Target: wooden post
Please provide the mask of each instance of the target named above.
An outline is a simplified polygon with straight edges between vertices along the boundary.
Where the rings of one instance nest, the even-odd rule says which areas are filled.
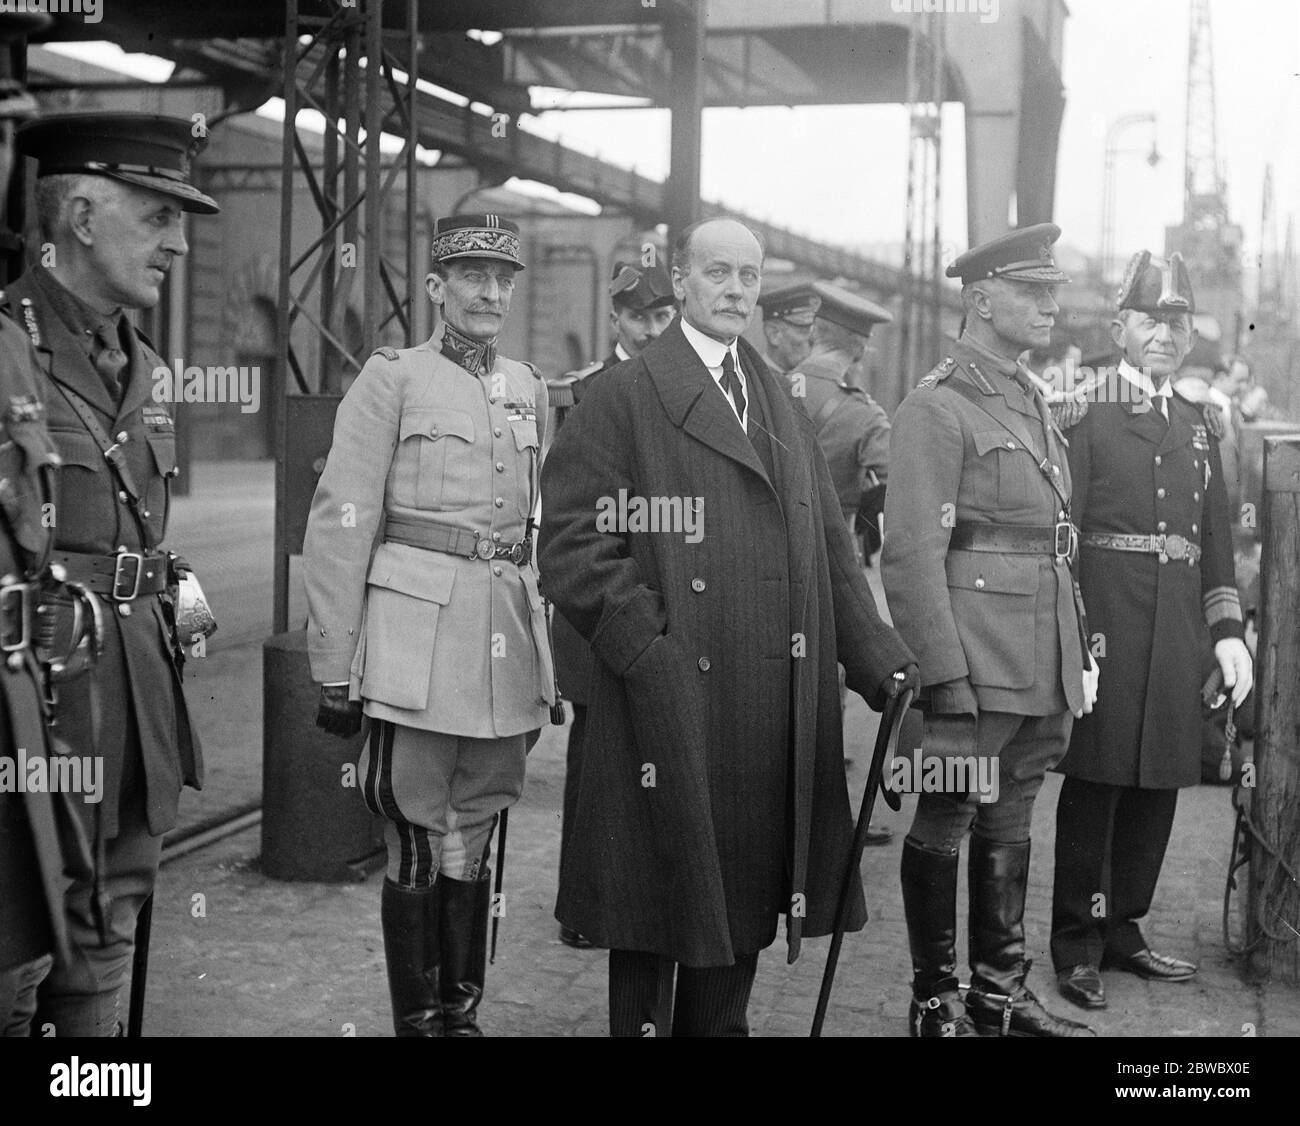
[[[1257,659],[1255,770],[1257,787],[1251,802],[1251,815],[1265,838],[1294,871],[1300,871],[1300,678],[1300,434],[1265,437],[1260,623]],[[1300,985],[1300,888],[1258,842],[1252,843],[1249,877],[1248,940],[1260,942],[1251,955],[1251,974],[1275,978],[1292,985]]]

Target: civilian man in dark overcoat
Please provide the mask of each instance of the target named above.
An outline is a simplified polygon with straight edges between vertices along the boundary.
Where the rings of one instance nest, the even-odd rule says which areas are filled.
[[[636,266],[619,261],[615,267],[610,286],[611,305],[610,322],[615,339],[611,352],[604,358],[548,387],[562,394],[567,390],[575,406],[604,372],[639,353],[668,327],[676,313],[671,281],[663,266]],[[563,697],[573,706],[573,720],[568,734],[560,854],[562,867],[568,837],[567,828],[575,818],[581,772],[583,741],[587,720],[587,689],[593,658],[589,645],[561,614],[556,613],[553,622],[553,645],[557,681]],[[590,948],[591,942],[579,932],[561,925],[560,941],[578,948]]]
[[[1055,264],[1050,249],[1061,233],[1054,224],[1039,224],[1003,235],[962,255],[947,270],[963,282],[964,332],[895,414],[881,569],[893,622],[921,660],[924,758],[943,765],[942,786],[924,788],[902,852],[901,879],[913,969],[910,1027],[913,1036],[946,1037],[983,1033],[1050,1037],[1089,1035],[1090,1029],[1047,1012],[1029,987],[1024,925],[1033,805],[1047,770],[1064,756],[1073,716],[1092,703],[1072,573],[1071,487],[1064,441],[1018,356],[1048,342],[1056,313],[1055,286],[1070,280]],[[960,845],[968,835],[970,988],[962,999],[956,974],[956,900]],[[982,792],[975,777],[954,773],[964,763],[990,770]]]
[[[1202,654],[1207,627],[1226,687],[1239,705],[1251,688],[1252,670],[1235,582],[1229,510],[1217,439],[1215,407],[1198,407],[1171,388],[1171,379],[1193,343],[1194,295],[1179,254],[1163,261],[1143,251],[1130,260],[1111,333],[1125,357],[1095,394],[1083,419],[1069,431],[1069,459],[1075,486],[1075,518],[1081,533],[1080,583],[1088,612],[1091,645],[1101,669],[1096,710],[1076,724],[1060,770],[1065,776],[1057,808],[1052,954],[1062,995],[1084,1008],[1102,1008],[1106,1003],[1100,969],[1110,967],[1156,981],[1185,981],[1197,972],[1194,963],[1150,950],[1139,925],[1149,910],[1174,818],[1178,789],[1200,783]]]
[[[557,918],[610,949],[610,1026],[614,1035],[744,1035],[758,952],[773,942],[783,913],[792,960],[803,937],[831,930],[852,828],[843,764],[836,659],[845,664],[849,686],[878,708],[914,676],[910,651],[881,619],[857,562],[811,422],[740,334],[752,311],[761,281],[762,251],[757,238],[741,223],[717,218],[685,229],[674,250],[671,278],[683,315],[636,358],[604,374],[567,421],[544,467],[541,565],[544,586],[557,607],[590,643],[597,658],[589,685],[587,748],[576,817],[560,881]],[[866,916],[859,888],[848,925],[859,930]]]
[[[72,958],[58,961],[41,988],[35,1025],[52,1024],[57,1036],[115,1035],[122,1017],[119,996],[131,962],[138,911],[152,893],[164,834],[175,826],[181,788],[202,783],[202,759],[181,686],[181,661],[164,596],[181,569],[163,549],[172,480],[178,473],[174,423],[153,373],[170,369],[125,314],[157,305],[169,271],[188,250],[184,213],[214,214],[218,205],[189,182],[192,158],[207,144],[187,120],[147,114],[96,113],[51,116],[22,127],[18,150],[37,160],[36,212],[46,251],[7,291],[16,316],[28,331],[42,369],[50,430],[63,460],[53,560],[106,603],[104,651],[94,671],[60,691],[58,723],[70,754],[103,756],[103,802],[82,808],[89,835],[103,842],[98,889],[88,879],[75,882],[66,899]]]

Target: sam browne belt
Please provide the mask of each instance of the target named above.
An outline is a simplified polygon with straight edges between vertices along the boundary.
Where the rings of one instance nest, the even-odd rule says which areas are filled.
[[[501,543],[482,533],[432,523],[411,521],[389,516],[385,528],[385,540],[419,548],[441,552],[465,558],[483,560],[506,559],[519,566],[526,566],[532,560],[532,539],[529,535],[517,543],[509,544]]]
[[[1085,546],[1110,550],[1156,554],[1162,564],[1171,560],[1186,561],[1189,566],[1196,566],[1203,552],[1200,546],[1177,534],[1165,534],[1151,535],[1086,532],[1081,535],[1081,543]]]
[[[1074,555],[1077,545],[1077,531],[1069,520],[1062,520],[1051,526],[1008,525],[963,521],[955,525],[950,541],[950,549],[979,551],[1006,554],[1049,555],[1059,561],[1068,562]]]

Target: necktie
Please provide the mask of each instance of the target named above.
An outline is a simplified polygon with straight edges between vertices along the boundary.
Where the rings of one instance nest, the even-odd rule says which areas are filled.
[[[743,421],[746,409],[746,400],[730,349],[724,354],[722,366],[722,386],[734,403],[737,415]]]
[[[120,398],[124,390],[122,379],[129,362],[126,352],[120,347],[121,342],[116,322],[104,321],[94,332],[95,349],[92,358],[96,369],[115,399]]]

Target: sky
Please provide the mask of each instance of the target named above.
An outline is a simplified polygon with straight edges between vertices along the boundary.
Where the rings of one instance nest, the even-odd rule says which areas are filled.
[[[1121,259],[1140,247],[1163,250],[1165,226],[1182,218],[1188,0],[1070,0],[1062,70],[1067,100],[1058,160],[1055,219],[1063,230],[1062,241],[1091,256],[1100,246],[1104,137],[1110,121],[1127,113],[1156,113],[1155,140],[1163,159],[1153,169],[1145,160],[1154,135],[1146,125],[1126,133],[1117,172],[1116,248]],[[836,245],[892,247],[901,242],[905,210],[907,132],[905,111],[897,105],[707,109],[703,123],[702,194],[705,198]],[[1243,225],[1248,260],[1258,249],[1264,164],[1273,162],[1280,237],[1285,234],[1287,215],[1300,211],[1300,4],[1293,0],[1211,0],[1220,160],[1226,174],[1231,218]],[[659,179],[668,171],[668,113],[660,109],[545,113],[526,119],[523,126]],[[951,105],[945,111],[944,243],[966,246],[965,185],[961,106]],[[116,48],[86,44],[68,50],[111,66],[127,59]],[[580,104],[581,95],[562,94],[570,104]]]

